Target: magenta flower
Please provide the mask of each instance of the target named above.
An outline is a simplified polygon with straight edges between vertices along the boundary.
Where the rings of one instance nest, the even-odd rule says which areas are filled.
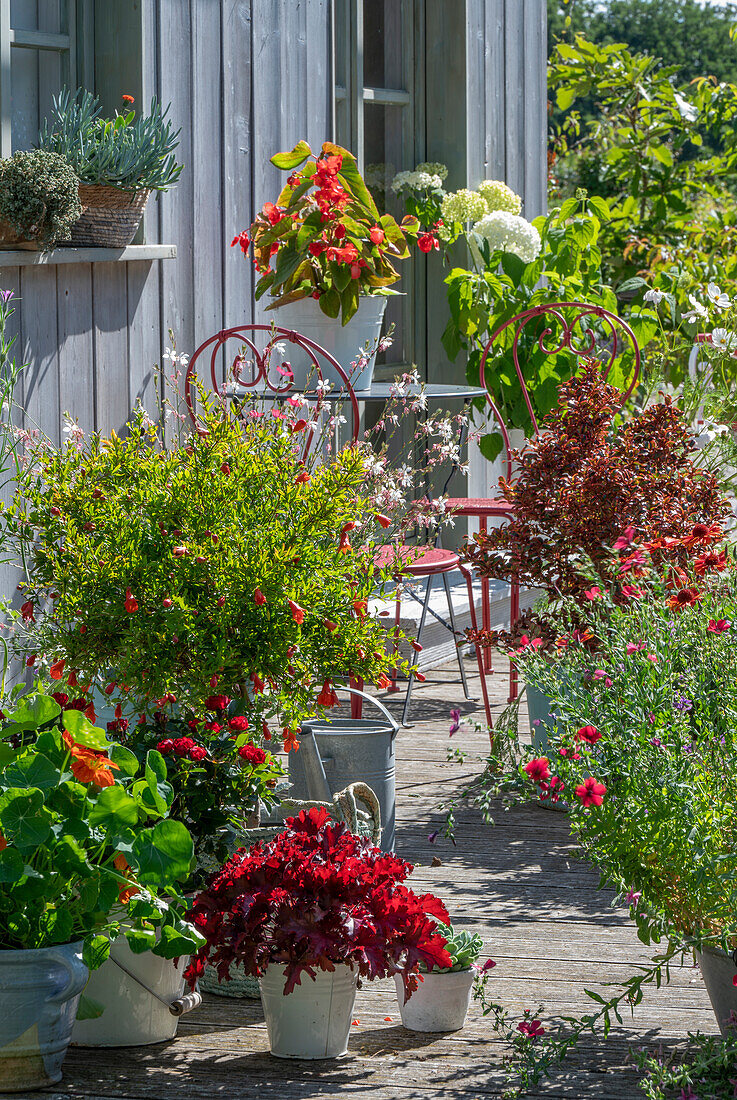
[[[717,633],[725,633],[730,629],[732,624],[730,620],[724,619],[717,619],[719,620],[710,619],[707,628],[710,632]]]
[[[449,730],[449,736],[451,736],[459,730],[461,722],[460,710],[455,708],[450,711],[451,724]]]
[[[518,1024],[518,1029],[522,1034],[531,1039],[537,1038],[543,1035],[546,1031],[539,1020],[525,1021]]]
[[[614,549],[617,550],[627,549],[633,544],[636,531],[633,526],[627,526],[623,534],[618,537],[614,544]]]

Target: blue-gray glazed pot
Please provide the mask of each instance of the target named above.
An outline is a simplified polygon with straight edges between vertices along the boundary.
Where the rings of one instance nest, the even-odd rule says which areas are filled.
[[[68,1048],[81,994],[88,980],[89,972],[82,960],[82,941],[75,943],[44,948],[21,950],[0,950],[0,1094],[42,1088],[60,1082],[62,1065]]]

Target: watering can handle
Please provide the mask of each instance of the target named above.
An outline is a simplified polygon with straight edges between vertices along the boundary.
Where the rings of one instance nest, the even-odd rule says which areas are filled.
[[[360,690],[346,685],[345,690],[354,695],[356,695],[369,702],[375,705],[387,720],[392,728],[392,740],[396,735],[401,727],[380,700]]]

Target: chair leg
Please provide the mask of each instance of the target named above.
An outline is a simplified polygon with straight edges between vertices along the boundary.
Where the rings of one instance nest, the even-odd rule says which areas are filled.
[[[399,650],[399,642],[401,615],[401,587],[398,581],[397,583],[395,609],[394,646],[394,657],[397,658]],[[397,693],[399,690],[397,683],[397,666],[395,665],[391,671],[390,676],[391,684],[388,690],[391,693]]]
[[[490,583],[488,578],[481,577],[482,624],[482,630],[490,632],[491,626],[490,603]],[[484,648],[484,668],[487,673],[492,672],[492,665],[491,648]],[[480,533],[487,534],[488,530],[488,522],[485,516],[479,517]]]
[[[514,628],[520,613],[520,587],[518,578],[514,575],[511,580],[510,591],[510,632]],[[510,659],[509,696],[508,702],[512,702],[518,697],[518,670],[515,662]]]
[[[456,647],[456,652],[464,695],[467,700],[471,698],[464,666],[458,629],[457,629],[455,613],[452,601],[451,589],[448,574],[444,573],[442,576],[445,591],[453,637]]]
[[[480,677],[483,701],[489,732],[489,737],[492,749],[496,746],[493,732],[493,723],[487,685],[482,649],[478,642],[475,642],[475,648]],[[478,629],[474,600],[472,571],[466,565],[460,564],[460,570],[466,581],[469,597],[471,624],[475,634]]]
[[[433,578],[433,574],[427,575],[427,585],[425,595],[423,602],[422,611],[417,633],[417,642],[421,644],[421,639],[424,628],[432,588]],[[408,717],[412,690],[414,682],[414,674],[410,671],[407,687],[401,721],[402,726],[408,725]]]

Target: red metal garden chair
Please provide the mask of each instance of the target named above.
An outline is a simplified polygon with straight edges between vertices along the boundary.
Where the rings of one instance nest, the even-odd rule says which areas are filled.
[[[206,431],[197,413],[197,377],[201,360],[207,365],[212,392],[219,397],[235,399],[251,391],[267,399],[284,400],[296,392],[314,402],[313,421],[318,422],[326,402],[325,392],[322,388],[324,363],[342,379],[342,388],[351,403],[353,420],[352,441],[357,443],[360,424],[357,399],[346,372],[334,358],[316,343],[294,331],[261,324],[247,324],[219,331],[199,346],[190,359],[185,379],[185,397],[192,422],[198,432]],[[473,629],[477,626],[473,599],[472,574],[455,553],[435,547],[391,547],[382,547],[376,558],[377,569],[396,561],[398,574],[427,579],[427,589],[418,634],[418,642],[424,627],[433,577],[442,574],[445,584],[451,622],[450,629],[457,635],[455,619],[447,574],[459,569],[467,583]],[[293,346],[307,354],[316,377],[313,387],[306,391],[296,391],[288,361],[276,346],[282,343]],[[481,648],[476,645],[486,715],[491,726],[491,718]],[[352,696],[352,717],[361,717],[361,696]],[[408,683],[402,722],[407,718],[414,677]],[[459,665],[464,692],[469,697],[464,666],[459,652]],[[229,363],[225,349],[232,340],[238,349]],[[254,338],[257,333],[268,333],[261,350]],[[310,433],[305,432],[305,458],[310,448]],[[240,406],[243,415],[247,415],[247,401]],[[399,622],[399,597],[394,621]]]
[[[614,366],[630,351],[633,359],[624,378],[632,377],[622,397],[622,406],[635,389],[640,374],[640,350],[633,332],[627,323],[603,307],[575,301],[539,305],[517,315],[498,327],[485,345],[480,365],[480,385],[486,388],[486,369],[490,359],[501,353],[507,366],[510,355],[536,437],[541,433],[520,362],[520,340],[529,324],[543,317],[543,328],[531,334],[534,342],[544,355],[570,354],[576,358],[596,358],[601,361],[603,378],[607,380]],[[515,505],[502,498],[451,498],[445,503],[454,514],[478,519],[481,533],[487,531],[489,518],[512,519]],[[504,441],[507,483],[512,479],[511,449],[508,432],[498,409],[487,390],[487,403],[497,421]],[[490,593],[488,580],[482,578],[482,629],[490,629]],[[519,584],[515,578],[510,587],[510,630],[519,616]],[[518,695],[517,667],[511,662],[509,702]],[[500,351],[501,335],[513,328],[512,348],[504,346]],[[491,653],[487,647],[483,659],[485,673],[491,670]],[[598,332],[589,321],[598,321]]]

